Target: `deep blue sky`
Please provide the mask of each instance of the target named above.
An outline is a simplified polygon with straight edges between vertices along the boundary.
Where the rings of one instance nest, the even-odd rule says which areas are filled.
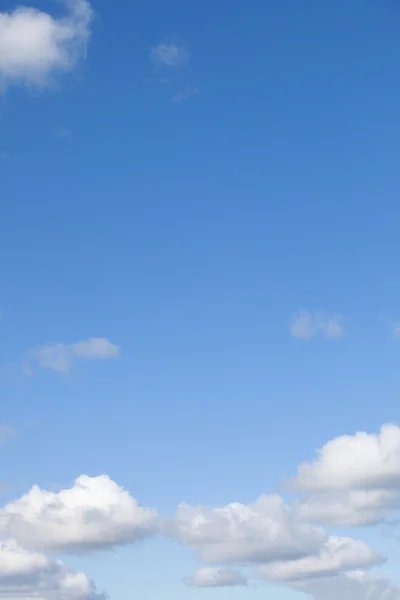
[[[43,487],[67,485],[78,475],[107,473],[147,505],[171,512],[179,501],[217,505],[233,501],[249,502],[262,492],[275,492],[295,470],[297,464],[332,437],[362,429],[376,432],[382,423],[397,420],[400,384],[399,343],[392,336],[391,326],[399,317],[400,6],[392,0],[283,1],[271,0],[200,2],[148,0],[120,3],[97,0],[87,57],[48,90],[10,85],[1,98],[0,143],[1,216],[0,221],[0,306],[1,420],[16,428],[17,438],[2,448],[3,501],[24,493],[34,482]],[[117,600],[136,595],[145,600],[200,597],[199,591],[183,587],[178,578],[190,573],[189,553],[161,541],[98,558],[70,559],[70,563],[84,569]],[[50,343],[74,343],[94,336],[106,337],[121,348],[120,360],[77,364],[67,376],[41,369],[28,378],[19,368],[32,347]],[[346,315],[344,338],[297,340],[290,335],[290,316],[300,309]],[[190,51],[190,62],[180,69],[162,70],[172,81],[163,84],[150,59],[151,48],[167,40]],[[179,104],[170,100],[187,86],[198,91]],[[56,4],[37,0],[35,8],[57,15]],[[13,10],[13,3],[1,0],[0,11]],[[234,590],[233,598],[262,592]],[[210,590],[210,600],[228,593]],[[272,595],[289,595],[279,588]]]

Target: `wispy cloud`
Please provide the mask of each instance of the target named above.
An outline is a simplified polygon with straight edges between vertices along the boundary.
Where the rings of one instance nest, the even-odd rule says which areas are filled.
[[[322,335],[323,337],[333,339],[342,337],[344,334],[344,317],[341,315],[328,315],[321,312],[312,313],[305,310],[300,310],[292,315],[290,326],[290,331],[293,337],[301,339],[307,339],[315,337],[317,335]]]
[[[185,46],[172,42],[161,42],[150,49],[150,59],[157,74],[156,77],[158,83],[164,86],[170,85],[172,90],[174,87],[176,91],[170,92],[171,101],[175,104],[179,104],[188,99],[198,94],[199,90],[195,85],[191,85],[182,80],[178,73],[184,67],[188,66],[190,59],[190,52]]]
[[[90,36],[90,27],[94,13],[88,0],[66,0],[67,13],[64,17],[56,18],[49,14],[33,8],[21,6],[10,12],[0,12],[0,89],[6,89],[9,85],[48,86],[53,80],[55,74],[60,71],[69,71],[74,67],[79,59],[85,56],[87,46]]]
[[[120,355],[120,350],[118,346],[112,343],[106,338],[90,338],[89,340],[68,344],[61,343],[44,345],[31,350],[28,357],[23,366],[24,373],[28,375],[32,374],[35,368],[49,369],[61,373],[68,373],[73,363],[79,360],[114,359]]]
[[[54,136],[59,139],[61,140],[68,141],[72,139],[72,133],[71,129],[64,125],[58,125],[54,130]]]
[[[160,68],[160,67],[175,68],[184,66],[189,62],[190,54],[188,50],[183,46],[178,45],[174,43],[170,43],[162,42],[151,48],[150,57],[155,67]]]
[[[197,87],[189,85],[186,85],[182,90],[173,95],[172,100],[173,102],[178,104],[199,93],[199,91]]]
[[[0,423],[0,444],[2,444],[6,443],[12,439],[16,436],[16,431],[10,426],[9,425],[4,423]]]

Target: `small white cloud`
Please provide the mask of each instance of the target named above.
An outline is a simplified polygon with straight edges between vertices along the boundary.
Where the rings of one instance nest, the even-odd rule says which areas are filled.
[[[312,338],[319,334],[326,338],[341,338],[344,334],[344,318],[340,315],[336,315],[330,316],[320,312],[314,313],[302,310],[293,315],[290,324],[290,331],[293,336],[300,339],[305,339]]]
[[[32,374],[33,368],[32,362],[41,368],[48,369],[61,373],[68,373],[74,361],[81,359],[113,359],[118,358],[120,351],[119,347],[111,342],[106,338],[90,338],[89,340],[81,341],[71,344],[65,344],[61,343],[45,345],[34,349],[30,352],[31,361],[28,360],[23,363],[23,372],[28,375]]]
[[[186,85],[182,90],[178,92],[172,97],[172,101],[179,104],[180,103],[199,93],[199,91],[197,87],[189,85]]]
[[[86,0],[66,0],[67,16],[56,18],[47,13],[28,7],[19,7],[11,12],[0,12],[0,85],[3,89],[12,84],[34,86],[48,86],[57,72],[71,70],[80,58],[84,57],[90,36],[90,26],[94,15],[90,3]]]
[[[40,489],[37,485],[19,499],[11,502],[0,510],[0,531],[3,535],[14,539],[22,545],[42,551],[59,553],[86,552],[134,542],[153,534],[157,514],[155,510],[141,507],[136,499],[107,476],[91,477],[83,475],[77,479],[72,487],[56,493]]]
[[[10,426],[9,425],[4,423],[0,423],[0,444],[6,443],[7,442],[14,438],[16,434],[15,430]]]
[[[167,43],[163,42],[155,46],[151,49],[150,57],[153,63],[157,67],[179,68],[185,65],[189,62],[190,54],[186,48],[173,43]]]
[[[190,578],[185,581],[186,584],[197,587],[226,587],[243,586],[247,585],[247,580],[239,571],[228,569],[213,567],[204,567],[197,570]]]
[[[67,569],[61,561],[52,561],[38,552],[27,550],[21,547],[13,540],[1,540],[0,545],[0,597],[5,599],[22,600],[32,599],[41,600],[55,600],[65,598],[69,600],[105,600],[105,595],[97,593],[93,582],[89,580],[85,574]]]
[[[335,490],[364,489],[400,489],[400,428],[392,424],[387,424],[382,426],[379,434],[369,434],[365,432],[359,432],[354,435],[344,435],[333,439],[323,446],[317,453],[317,458],[311,463],[305,462],[299,465],[296,478],[289,485],[297,489],[315,492],[322,492]]]

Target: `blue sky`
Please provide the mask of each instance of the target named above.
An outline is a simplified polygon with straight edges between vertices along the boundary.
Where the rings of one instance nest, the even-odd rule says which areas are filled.
[[[1,421],[0,597],[37,597],[37,578],[45,577],[40,600],[90,600],[94,593],[84,587],[90,579],[113,600],[136,596],[146,600],[250,598],[300,598],[306,592],[316,600],[333,600],[333,588],[344,598],[370,599],[382,600],[389,585],[391,600],[398,600],[399,531],[395,523],[400,487],[400,429],[380,426],[398,421],[399,372],[398,193],[399,180],[400,8],[393,0],[281,1],[226,2],[138,1],[117,5],[103,0],[35,1],[17,10],[13,2],[0,1],[0,166],[1,188],[0,249],[0,365]],[[34,562],[35,582],[25,590],[25,571],[2,572],[1,563],[16,553]],[[313,462],[320,489],[300,477],[296,491],[287,487],[303,461]],[[351,538],[346,556],[318,537],[319,526],[325,535]],[[228,533],[218,509],[232,503],[239,519]],[[134,499],[158,514],[144,529],[136,520],[144,518]],[[209,523],[207,542],[196,539],[195,519]],[[181,502],[200,509],[187,523],[177,507]],[[73,591],[65,585],[78,571],[86,573]],[[355,589],[347,586],[361,569],[367,579]],[[282,495],[285,508],[272,508],[274,494]],[[251,533],[243,526],[246,510],[252,511]],[[261,560],[243,549],[247,542],[263,555]],[[315,499],[331,516],[316,517]],[[240,558],[234,560],[219,550],[224,544]],[[268,495],[267,506],[252,505],[261,494]],[[18,501],[36,484],[37,493]],[[369,546],[353,546],[356,539]]]

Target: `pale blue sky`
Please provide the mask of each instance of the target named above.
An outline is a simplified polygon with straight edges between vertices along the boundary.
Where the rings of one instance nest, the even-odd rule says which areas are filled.
[[[0,222],[0,395],[2,399],[0,420],[17,432],[1,446],[2,505],[25,494],[33,484],[56,491],[71,486],[78,476],[107,474],[143,504],[171,516],[180,502],[221,506],[231,502],[251,503],[261,494],[284,493],[283,484],[295,474],[299,462],[314,459],[315,450],[337,436],[361,430],[377,434],[382,424],[399,421],[400,343],[394,328],[400,317],[399,288],[400,9],[396,1],[349,0],[325,1],[271,0],[200,2],[148,0],[120,3],[94,0],[88,22],[61,20],[69,8],[62,3],[40,0],[23,3],[51,16],[50,26],[74,27],[68,66],[41,46],[40,62],[26,33],[12,40],[3,26],[7,11],[13,18],[14,2],[0,0],[0,168],[2,208]],[[88,556],[69,555],[64,562],[84,572],[115,600],[138,596],[142,600],[279,598],[300,597],[283,586],[196,589],[181,582],[200,565],[186,546],[160,537]],[[361,538],[390,559],[380,571],[395,580],[399,551],[393,529],[326,527],[329,532]],[[77,347],[73,344],[97,338],[108,340],[112,347]],[[290,330],[301,309],[308,312],[299,337]],[[35,349],[50,345],[48,365]],[[64,369],[54,368],[54,352],[61,353]],[[44,27],[38,40],[50,40]],[[54,36],[54,51],[64,43]]]

